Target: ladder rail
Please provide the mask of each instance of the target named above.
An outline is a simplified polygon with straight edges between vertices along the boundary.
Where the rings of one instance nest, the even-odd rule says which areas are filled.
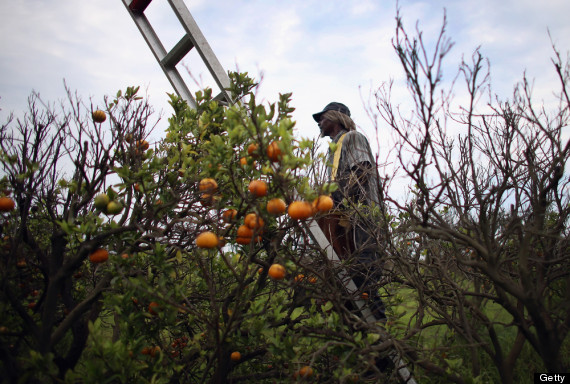
[[[326,254],[328,260],[334,264],[340,264],[341,260],[326,237],[316,220],[312,219],[307,226],[310,233],[313,239]],[[409,384],[417,384],[406,364],[395,349],[389,356],[393,361],[399,375],[403,382]],[[344,268],[337,272],[337,276],[345,285],[345,287],[351,297],[354,297],[354,293],[359,291],[353,280]],[[373,314],[364,301],[360,299],[353,300],[367,323],[372,324],[378,321]]]
[[[163,60],[168,54],[160,40],[144,13],[140,12],[133,12],[129,6],[133,0],[121,0],[125,6],[146,42],[175,91],[181,98],[187,101],[192,108],[196,108],[196,102],[189,89],[175,66],[168,67],[164,65]]]
[[[183,0],[168,0],[172,8],[192,42],[195,48],[205,64],[225,99],[231,103],[231,97],[228,91],[230,84],[230,80],[228,75],[217,58],[213,51],[184,2]]]

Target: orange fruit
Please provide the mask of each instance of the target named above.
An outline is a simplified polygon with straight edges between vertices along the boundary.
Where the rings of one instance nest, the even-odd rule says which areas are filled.
[[[101,193],[94,197],[94,207],[99,210],[104,211],[107,209],[107,205],[110,203],[110,199],[108,195],[104,193]]]
[[[218,185],[216,181],[212,178],[203,178],[199,183],[199,191],[201,192],[205,192],[212,193],[218,190]]]
[[[100,110],[96,110],[92,112],[92,118],[95,123],[101,123],[105,121],[106,119],[106,115],[104,111]]]
[[[217,247],[219,243],[219,239],[217,235],[212,232],[208,231],[205,231],[198,235],[195,240],[196,246],[200,248],[212,249]]]
[[[266,206],[266,209],[268,213],[275,215],[280,215],[284,213],[287,207],[285,201],[279,198],[274,198],[270,200],[269,200]]]
[[[240,164],[241,166],[245,166],[249,163],[248,162],[246,157],[241,157],[240,160]]]
[[[145,150],[149,149],[149,143],[145,140],[139,140],[137,144],[138,149],[142,151],[147,151]]]
[[[303,366],[298,372],[300,377],[305,378],[311,377],[312,376],[314,372],[312,368],[309,366]]]
[[[252,241],[252,237],[237,237],[236,239],[236,243],[242,245],[249,245]]]
[[[14,200],[9,197],[0,197],[0,212],[7,212],[11,211],[15,208],[15,204]]]
[[[302,274],[298,274],[300,275],[297,275],[294,279],[295,282],[299,282],[303,281],[303,280],[305,276]]]
[[[267,185],[264,181],[260,180],[254,180],[249,183],[248,189],[250,193],[257,197],[262,197],[267,195],[268,186]]]
[[[238,213],[236,209],[227,209],[229,210],[225,210],[222,214],[222,218],[224,222],[229,223],[236,219],[237,213]]]
[[[361,298],[364,300],[368,300],[369,296],[370,295],[366,292],[364,292],[361,294]]]
[[[248,227],[253,230],[263,228],[264,224],[264,220],[255,213],[251,213],[247,214],[244,220],[245,225]]]
[[[250,143],[247,149],[248,154],[253,157],[258,157],[258,147],[259,147],[257,143]]]
[[[218,195],[213,195],[209,193],[202,193],[200,197],[200,202],[202,206],[206,207],[210,207],[212,206],[219,201],[220,201],[221,197]]]
[[[268,270],[268,274],[272,279],[277,280],[281,280],[285,277],[286,271],[285,267],[279,264],[272,264]]]
[[[253,232],[251,228],[250,228],[246,225],[240,225],[242,226],[238,227],[237,233],[237,237],[251,238],[253,236]]]
[[[313,215],[313,209],[311,203],[304,201],[295,201],[290,204],[288,210],[288,214],[292,219],[301,220],[305,220]]]
[[[155,346],[151,348],[150,349],[150,355],[151,357],[155,357],[156,355],[157,354],[161,352],[161,350],[160,346]]]
[[[96,264],[105,262],[107,261],[109,257],[109,253],[107,250],[103,249],[97,249],[89,255],[89,259],[92,263]]]
[[[106,213],[112,215],[116,215],[120,213],[123,209],[123,207],[121,203],[116,201],[112,201],[108,203],[106,209]]]
[[[235,351],[231,353],[230,357],[232,361],[236,362],[240,360],[241,360],[241,353],[237,351]]]
[[[312,205],[315,211],[318,212],[326,212],[333,208],[334,203],[331,197],[326,195],[322,195],[313,201]]]
[[[267,153],[268,158],[273,162],[278,162],[280,159],[282,154],[280,149],[279,146],[279,141],[272,141],[268,146],[266,151]]]
[[[157,302],[153,301],[151,302],[150,302],[148,307],[148,311],[151,315],[155,315],[155,317],[158,313],[155,311],[158,310],[159,305]]]

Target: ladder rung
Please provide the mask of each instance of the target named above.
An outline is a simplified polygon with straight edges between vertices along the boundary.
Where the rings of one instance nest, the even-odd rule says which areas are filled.
[[[132,0],[132,1],[129,6],[130,10],[134,12],[143,13],[152,0]]]
[[[165,67],[170,68],[176,66],[181,59],[194,47],[193,43],[190,36],[187,33],[168,53],[162,60],[161,62]]]

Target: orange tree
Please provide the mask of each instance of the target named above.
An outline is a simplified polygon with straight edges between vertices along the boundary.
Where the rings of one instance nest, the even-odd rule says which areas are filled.
[[[314,161],[311,141],[294,139],[289,94],[281,95],[277,103],[264,106],[255,101],[253,81],[244,74],[232,74],[231,91],[236,102],[228,107],[211,98],[211,89],[196,93],[197,109],[172,96],[173,116],[169,119],[165,137],[149,150],[148,135],[152,127],[150,106],[131,88],[104,104],[109,118],[103,120],[100,112],[86,114],[84,104],[70,96],[71,109],[58,116],[51,110],[39,111],[34,97],[26,119],[2,126],[2,190],[13,194],[16,209],[2,213],[1,304],[4,316],[0,337],[1,368],[9,380],[120,382],[266,382],[317,379],[323,382],[354,380],[360,372],[379,376],[373,362],[388,346],[378,342],[380,329],[363,332],[362,320],[347,310],[345,295],[322,251],[313,245],[300,209],[288,216],[282,202],[309,201],[330,193],[335,185],[308,183]]]

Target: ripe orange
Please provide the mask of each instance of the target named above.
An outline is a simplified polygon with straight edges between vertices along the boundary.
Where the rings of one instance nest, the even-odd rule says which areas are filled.
[[[106,119],[106,115],[104,111],[100,110],[94,110],[92,114],[92,118],[95,123],[101,123],[105,121]]]
[[[286,271],[286,270],[282,265],[278,264],[272,264],[268,270],[268,274],[272,279],[277,280],[281,280],[285,277]]]
[[[195,240],[196,246],[200,248],[212,249],[217,247],[219,243],[219,239],[217,235],[212,232],[208,231],[205,231],[198,235]]]
[[[139,140],[137,144],[138,149],[142,151],[147,151],[145,150],[149,149],[149,143],[145,140]]]
[[[230,357],[232,361],[236,362],[240,360],[241,360],[241,353],[237,351],[235,351],[231,353]]]
[[[218,185],[216,181],[212,178],[203,178],[199,183],[199,191],[201,192],[205,192],[212,193],[218,190]]]
[[[299,220],[305,220],[313,215],[313,209],[311,203],[304,201],[295,201],[290,204],[288,210],[288,214],[292,219]]]
[[[151,303],[150,301],[148,308],[148,312],[152,315],[156,316],[158,313],[155,311],[158,310],[159,305],[157,302],[153,301]]]
[[[258,144],[256,143],[252,143],[248,145],[247,151],[249,155],[255,158],[258,157]]]
[[[267,185],[264,181],[260,180],[254,180],[249,183],[248,189],[250,193],[257,197],[262,197],[267,195],[268,186]]]
[[[268,213],[275,215],[280,215],[284,213],[287,207],[285,201],[279,198],[274,198],[270,200],[269,200],[266,206],[266,209]]]
[[[236,209],[227,209],[229,210],[225,210],[222,214],[222,218],[224,222],[229,223],[236,219],[237,213],[238,213]]]
[[[304,274],[300,274],[298,275],[294,278],[295,283],[296,282],[300,282],[303,281],[304,277],[305,277]]]
[[[237,237],[236,239],[236,243],[242,245],[249,245],[252,241],[252,237]]]
[[[333,208],[334,203],[331,197],[329,196],[324,195],[320,195],[318,198],[313,201],[312,205],[315,211],[318,212],[326,212]]]
[[[303,366],[298,372],[300,377],[304,378],[308,378],[312,376],[314,372],[312,368],[309,366]]]
[[[253,232],[251,228],[250,228],[246,225],[240,225],[242,226],[238,227],[237,233],[237,237],[250,238],[250,240],[253,235]]]
[[[253,230],[263,228],[264,224],[264,220],[255,213],[251,213],[247,214],[244,220],[245,225],[248,227]]]
[[[161,350],[160,346],[155,346],[151,348],[150,349],[150,355],[151,357],[155,357],[156,355],[157,354],[161,352]]]
[[[15,208],[15,204],[14,200],[8,197],[0,197],[0,212],[7,212],[11,211]]]
[[[105,262],[107,261],[109,257],[109,253],[107,250],[103,249],[97,249],[89,255],[89,259],[92,263],[96,264]]]
[[[245,166],[249,163],[248,162],[246,157],[241,157],[240,160],[240,164],[241,166]]]
[[[272,141],[268,146],[266,151],[267,153],[268,158],[273,162],[277,162],[280,160],[282,153],[279,147],[279,141]]]
[[[361,298],[364,300],[368,300],[369,296],[370,295],[366,292],[364,292],[361,294]]]

